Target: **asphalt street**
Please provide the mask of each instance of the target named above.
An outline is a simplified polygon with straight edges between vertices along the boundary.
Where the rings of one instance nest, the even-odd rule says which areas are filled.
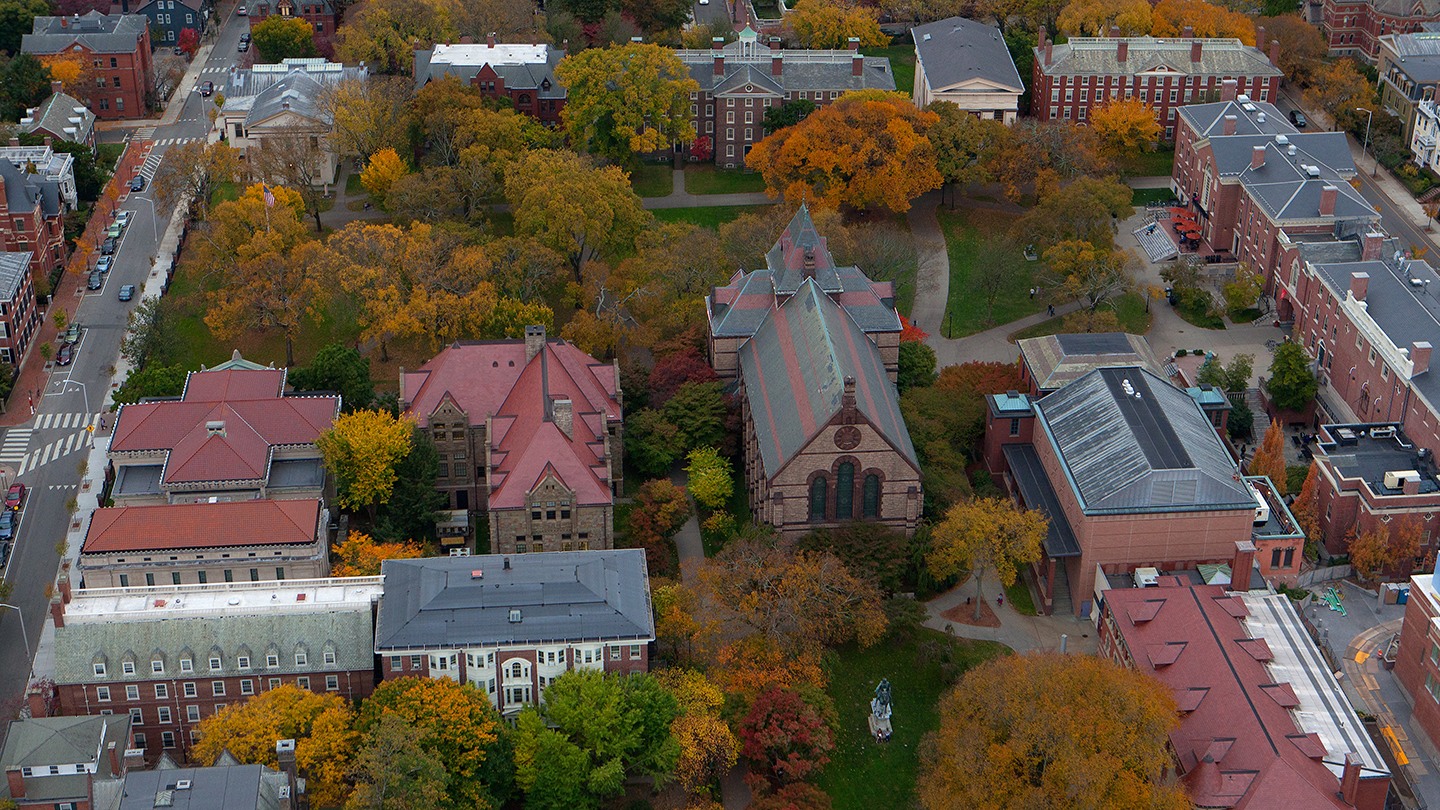
[[[80,493],[81,465],[95,435],[86,430],[100,415],[129,315],[139,298],[126,303],[118,300],[120,286],[130,284],[143,289],[161,236],[172,212],[154,202],[149,181],[170,147],[206,137],[210,98],[202,98],[193,85],[176,91],[185,94],[182,110],[172,125],[155,127],[155,120],[134,122],[141,136],[150,138],[156,143],[141,173],[148,177],[145,191],[128,195],[119,208],[133,212],[101,290],[85,291],[74,318],[84,328],[72,365],[54,368],[42,390],[15,393],[10,407],[33,408],[34,418],[0,435],[0,478],[6,486],[17,480],[29,488],[10,558],[3,573],[14,589],[8,604],[20,609],[0,612],[0,711],[10,717],[23,699],[35,642],[39,639],[48,605],[44,590],[55,579],[60,560],[58,544],[65,539],[70,519],[69,499],[97,497],[98,493]],[[236,60],[239,35],[248,28],[248,22],[229,13],[197,81],[213,80],[219,92]]]

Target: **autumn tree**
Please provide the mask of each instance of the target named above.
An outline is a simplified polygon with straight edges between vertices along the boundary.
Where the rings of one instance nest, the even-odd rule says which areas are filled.
[[[676,426],[684,453],[699,447],[722,447],[726,439],[729,414],[721,383],[713,382],[688,382],[681,385],[663,407],[662,412],[668,422]]]
[[[763,791],[754,795],[754,799],[749,806],[753,810],[832,810],[833,804],[830,796],[822,789],[812,784],[803,782],[793,782],[768,791]]]
[[[1283,496],[1286,492],[1286,464],[1284,456],[1284,430],[1277,419],[1272,421],[1270,427],[1266,432],[1261,446],[1257,448],[1255,454],[1248,464],[1247,470],[1250,475],[1263,475],[1268,476],[1278,493]]]
[[[1171,764],[1167,735],[1178,723],[1175,701],[1165,683],[1094,656],[1030,654],[1000,657],[969,671],[939,702],[939,728],[924,742],[918,793],[923,810],[957,810],[961,808],[1048,806],[1058,797],[1085,796],[1085,805],[1123,810],[1183,810],[1190,805],[1182,788],[1164,776]]]
[[[325,86],[320,97],[321,108],[333,123],[329,140],[337,154],[365,158],[386,150],[399,150],[405,147],[407,139],[407,103],[412,94],[412,83],[403,78],[390,76],[372,76],[366,79],[347,79]]]
[[[327,469],[335,476],[338,492],[337,503],[347,509],[368,508],[373,513],[376,507],[389,500],[396,481],[396,467],[411,449],[413,438],[413,425],[383,410],[360,410],[339,416],[332,427],[317,437],[316,442]]]
[[[1152,26],[1152,8],[1148,0],[1071,0],[1060,13],[1057,22],[1059,31],[1068,36],[1106,37],[1111,35],[1112,27],[1119,29],[1119,35],[1126,37],[1142,36],[1150,33]]]
[[[1117,98],[1093,110],[1090,116],[1090,126],[1104,151],[1113,158],[1150,150],[1160,139],[1161,129],[1156,117],[1156,111],[1138,98],[1123,99]],[[1144,5],[1148,5],[1148,0],[1139,0]]]
[[[352,530],[347,535],[344,541],[336,545],[332,550],[331,577],[375,576],[380,574],[383,561],[393,559],[417,559],[425,556],[426,552],[421,545],[409,542],[397,543],[376,542],[370,535]]]
[[[938,520],[955,503],[967,498],[972,492],[968,471],[983,435],[986,410],[984,395],[1025,387],[1016,364],[971,362],[942,368],[934,385],[909,389],[901,395],[901,408],[921,465],[926,514]]]
[[[345,15],[345,24],[336,31],[335,52],[337,60],[352,64],[363,61],[377,73],[409,76],[413,71],[415,45],[428,48],[436,42],[453,42],[458,40],[458,32],[454,25],[451,5],[443,0],[367,0]]]
[[[396,715],[409,723],[418,746],[450,776],[446,797],[438,806],[449,809],[504,806],[513,791],[514,777],[511,749],[501,730],[501,721],[487,695],[470,684],[462,684],[447,678],[400,678],[383,682],[361,706],[356,727],[361,734],[372,734],[385,715]]]
[[[890,44],[890,37],[881,31],[872,8],[844,0],[804,0],[791,8],[785,19],[797,42],[804,49],[845,49],[852,38],[858,39],[861,47],[883,47]]]
[[[278,767],[275,743],[280,739],[296,739],[296,764],[307,777],[311,801],[321,806],[339,805],[345,799],[348,764],[358,739],[351,729],[355,715],[348,702],[337,694],[315,693],[288,683],[265,691],[243,702],[232,704],[203,720],[196,727],[199,739],[192,746],[191,757],[198,762],[213,763],[225,750],[242,763]]]
[[[1044,122],[1023,117],[1015,123],[990,162],[994,178],[1000,183],[1007,198],[1016,201],[1032,192],[1043,200],[1055,192],[1064,181],[1101,174],[1107,168],[1091,127],[1078,127],[1066,122]]]
[[[385,148],[371,155],[366,167],[361,171],[361,181],[368,193],[383,207],[386,197],[392,186],[408,172],[408,168],[393,149]]]
[[[738,757],[739,743],[728,725],[720,715],[725,703],[724,693],[703,673],[693,669],[671,668],[656,672],[655,677],[675,698],[678,712],[671,726],[671,734],[680,748],[674,776],[690,794],[705,794],[710,786],[734,765]]]
[[[935,101],[927,107],[936,117],[925,132],[935,152],[937,169],[945,183],[963,186],[977,182],[987,182],[992,179],[991,163],[1011,134],[1004,122],[981,118],[949,101]]]
[[[1197,381],[1203,385],[1208,385],[1228,393],[1244,392],[1249,386],[1249,382],[1253,372],[1254,355],[1242,353],[1234,354],[1228,363],[1221,364],[1217,356],[1212,354],[1202,364],[1197,376]]]
[[[712,447],[699,447],[689,452],[686,469],[688,489],[697,502],[710,509],[720,509],[727,503],[734,490],[733,472],[729,460],[723,457]]]
[[[1200,38],[1232,37],[1240,39],[1246,45],[1255,45],[1255,27],[1250,17],[1242,13],[1209,3],[1205,0],[1158,0],[1153,9],[1151,35],[1158,37],[1179,37],[1187,27],[1193,29],[1193,36]]]
[[[657,358],[648,378],[649,390],[648,404],[654,407],[663,407],[682,385],[693,382],[713,382],[719,379],[700,349],[693,346],[686,346]]]
[[[1044,196],[1016,225],[1014,235],[1045,248],[1069,240],[1083,240],[1107,248],[1113,244],[1113,229],[1116,219],[1129,216],[1133,212],[1132,203],[1133,190],[1112,178],[1081,177],[1065,184],[1052,193]]]
[[[829,752],[834,749],[834,731],[823,714],[797,691],[778,687],[771,687],[758,694],[740,724],[739,732],[743,755],[769,778],[778,784],[804,780],[829,762]]]
[[[631,43],[619,47],[588,49],[566,57],[555,69],[556,79],[568,89],[562,116],[571,145],[624,163],[634,155],[659,151],[675,144],[694,140],[696,131],[689,113],[690,97],[699,87],[687,68],[672,51],[650,43]]]
[[[1373,108],[1374,91],[1369,82],[1350,59],[1342,58],[1313,69],[1310,86],[1304,90],[1304,98],[1307,106],[1321,109],[1331,117],[1339,129],[1352,129],[1369,118],[1356,108]]]
[[[89,98],[91,90],[95,87],[94,78],[95,72],[88,60],[73,52],[63,52],[63,53],[41,57],[41,61],[48,71],[53,81],[61,81],[63,92],[82,99]]]
[[[34,55],[21,53],[7,60],[0,59],[0,115],[6,120],[19,120],[29,108],[37,106],[51,94],[49,72]],[[31,0],[19,0],[22,5]],[[4,25],[3,20],[0,20],[0,30]],[[24,27],[30,28],[27,22]]]
[[[1007,498],[976,498],[953,506],[932,532],[932,545],[926,556],[927,565],[934,576],[945,579],[967,569],[975,579],[976,594],[974,617],[980,619],[984,577],[992,572],[1002,585],[1008,587],[1014,583],[1022,567],[1039,560],[1049,521],[1041,512],[1019,509]]]
[[[311,58],[318,55],[313,36],[313,28],[309,22],[299,17],[290,17],[278,14],[271,16],[252,26],[253,45],[261,62],[277,63],[290,58]]]
[[[344,410],[350,411],[371,406],[375,394],[369,364],[356,349],[337,343],[331,343],[321,348],[308,366],[293,368],[287,376],[287,380],[295,391],[326,391],[340,393]]]
[[[1275,349],[1270,368],[1270,376],[1264,385],[1276,409],[1294,411],[1304,410],[1315,398],[1318,390],[1318,384],[1310,365],[1311,359],[1303,348],[1298,343],[1286,340]]]
[[[1377,523],[1372,528],[1362,531],[1352,528],[1347,536],[1350,561],[1356,572],[1362,580],[1375,582],[1390,573],[1408,574],[1413,566],[1415,558],[1419,556],[1424,527],[1418,516],[1409,515],[1387,525]]]
[[[848,571],[872,583],[884,593],[889,594],[903,590],[915,565],[916,542],[904,532],[876,521],[856,521],[836,527],[818,530],[802,537],[798,544],[799,549],[831,552],[844,563]]]
[[[188,200],[201,219],[205,219],[210,211],[210,197],[217,184],[235,182],[240,170],[239,154],[224,141],[208,144],[202,140],[195,140],[171,147],[167,152],[171,159],[162,161],[153,178],[154,195],[163,207],[174,207],[182,198]]]
[[[441,763],[429,755],[421,745],[414,727],[398,714],[386,713],[381,715],[355,756],[352,772],[355,783],[355,791],[345,806],[347,810],[407,810],[418,807],[439,807],[446,797],[449,777]]]
[[[1092,311],[1128,292],[1134,283],[1129,264],[1129,255],[1108,245],[1099,245],[1078,238],[1057,243],[1042,254],[1047,268],[1044,275],[1050,285],[1050,294],[1059,300],[1082,299]]]
[[[580,270],[582,265],[602,252],[616,250],[632,245],[637,234],[651,218],[632,189],[624,172],[616,167],[597,167],[574,153],[536,149],[525,154],[505,172],[505,196],[514,208],[516,233],[537,238],[541,243],[568,257],[576,282],[581,280]]]
[[[767,107],[762,117],[763,132],[767,135],[786,127],[795,125],[815,111],[818,107],[814,102],[808,99],[795,99],[784,103]]]
[[[306,213],[314,219],[316,233],[323,233],[320,215],[328,203],[325,170],[330,160],[326,137],[315,137],[309,130],[296,127],[281,130],[266,138],[265,148],[250,152],[251,170],[267,183],[283,185],[298,193]]]
[[[655,479],[642,484],[634,497],[635,506],[629,513],[625,532],[629,541],[645,550],[650,570],[655,574],[674,570],[674,550],[670,540],[681,528],[693,513],[686,489],[666,479]]]
[[[600,293],[612,298],[629,296],[624,309],[637,321],[633,329],[635,339],[642,345],[656,346],[689,329],[703,329],[707,323],[703,299],[713,287],[725,283],[732,271],[726,267],[723,247],[715,231],[688,223],[663,223],[655,222],[636,237],[634,255],[626,259],[603,281],[607,289],[602,290],[593,285],[585,290],[587,302],[593,303]],[[697,375],[695,379],[715,379]]]
[[[782,196],[789,201],[809,200],[812,205],[863,209],[882,208],[899,213],[907,211],[913,198],[942,184],[934,148],[924,133],[938,117],[932,112],[916,109],[904,94],[867,90],[847,93],[792,127],[785,128],[756,143],[746,158],[746,165],[762,173],[771,197]]]
[[[177,42],[177,47],[181,49],[188,57],[193,58],[200,46],[200,42],[198,29],[192,28],[183,28],[180,33]]]
[[[1263,26],[1266,39],[1280,42],[1278,67],[1283,71],[1288,81],[1304,86],[1309,84],[1313,71],[1324,63],[1328,48],[1325,37],[1317,27],[1307,22],[1299,14],[1287,14],[1280,16],[1259,18],[1256,26]],[[1271,46],[1269,41],[1256,44],[1268,54]]]
[[[1307,539],[1312,542],[1319,542],[1321,538],[1319,519],[1319,502],[1318,497],[1319,475],[1318,464],[1312,460],[1299,493],[1290,506],[1291,511]]]
[[[899,347],[897,387],[901,393],[911,388],[932,385],[936,379],[937,357],[934,349],[923,341],[915,340],[902,340]]]

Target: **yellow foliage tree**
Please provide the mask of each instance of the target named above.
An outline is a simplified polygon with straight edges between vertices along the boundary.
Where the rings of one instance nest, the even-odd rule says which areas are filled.
[[[311,801],[322,807],[342,804],[348,791],[344,777],[358,738],[352,728],[356,714],[340,695],[315,693],[286,683],[243,702],[230,705],[198,724],[199,737],[192,750],[192,757],[201,762],[212,763],[227,749],[241,763],[278,766],[275,744],[278,739],[296,739],[296,764],[310,781]]]
[[[675,697],[680,710],[671,725],[671,733],[680,747],[680,756],[674,774],[688,793],[704,792],[712,782],[734,765],[738,757],[739,743],[729,726],[720,716],[725,694],[701,672],[689,669],[666,669],[656,674],[657,679]]]
[[[393,148],[385,148],[371,155],[369,162],[361,173],[361,182],[369,193],[383,206],[385,198],[393,184],[408,173],[408,168]]]
[[[1057,20],[1059,30],[1069,36],[1110,36],[1112,26],[1120,28],[1120,36],[1140,36],[1150,33],[1152,26],[1152,9],[1149,0],[1071,0],[1061,12]]]
[[[346,509],[374,508],[389,501],[397,477],[396,467],[410,451],[413,443],[414,425],[383,410],[357,410],[340,416],[331,428],[320,435],[316,442],[326,466],[336,478],[339,504]]]
[[[1280,495],[1285,495],[1287,486],[1286,475],[1286,464],[1284,456],[1284,432],[1277,419],[1273,420],[1261,444],[1246,468],[1250,475],[1267,475]]]
[[[569,258],[576,283],[581,281],[581,265],[603,253],[631,249],[638,234],[652,219],[633,190],[624,171],[614,166],[598,167],[585,158],[568,151],[534,150],[524,154],[510,165],[505,172],[505,196],[513,207],[516,232],[521,235],[530,236]]]
[[[1117,157],[1141,151],[1150,151],[1160,138],[1161,129],[1156,119],[1156,111],[1137,98],[1113,100],[1093,111],[1090,117],[1090,125],[1103,151],[1111,157]]]
[[[1157,37],[1179,37],[1186,26],[1192,27],[1195,38],[1208,38],[1231,37],[1240,39],[1245,45],[1255,45],[1256,33],[1254,24],[1249,16],[1210,3],[1205,0],[1159,0],[1153,8],[1151,34]]]
[[[61,82],[65,93],[81,98],[87,98],[90,90],[94,87],[91,79],[93,72],[79,55],[70,52],[42,57],[40,62],[48,68],[52,80]]]
[[[413,559],[425,556],[425,549],[421,544],[414,542],[399,542],[393,543],[377,542],[368,534],[350,531],[343,542],[333,547],[332,555],[331,577],[371,576],[379,575],[382,561],[396,559]]]
[[[890,43],[890,37],[882,32],[873,9],[844,0],[803,0],[786,15],[785,19],[801,46],[808,49],[842,49],[848,47],[850,38],[858,38],[860,47],[884,47]]]
[[[1308,106],[1320,108],[1330,115],[1338,128],[1348,129],[1365,117],[1357,108],[1372,108],[1375,93],[1365,76],[1360,73],[1353,60],[1343,58],[1313,69],[1311,85],[1305,90],[1304,98]]]
[[[572,146],[619,161],[694,140],[696,131],[689,113],[690,97],[700,87],[673,51],[653,44],[631,43],[617,47],[587,49],[566,57],[555,69],[556,79],[567,88],[567,100],[561,114]]]
[[[857,91],[846,94],[792,126],[783,128],[754,145],[746,160],[747,166],[762,173],[771,197],[781,196],[793,203],[803,201],[830,209],[845,206],[858,209],[882,208],[899,213],[907,211],[913,198],[943,185],[934,147],[925,135],[927,127],[938,119],[934,112],[916,109],[904,94],[879,91]]]
[[[1048,521],[1042,513],[1018,508],[1007,498],[978,498],[952,506],[941,523],[932,531],[932,547],[925,559],[933,576],[943,579],[968,569],[976,583],[975,617],[979,619],[984,575],[993,572],[1002,585],[1008,586],[1014,583],[1021,567],[1037,561],[1041,554],[1041,546],[1048,529]]]

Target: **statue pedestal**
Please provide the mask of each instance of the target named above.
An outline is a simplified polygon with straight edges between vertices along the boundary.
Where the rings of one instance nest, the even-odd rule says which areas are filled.
[[[873,713],[868,716],[869,729],[871,736],[878,739],[888,740],[892,732],[891,720],[887,718],[883,719],[875,717]]]

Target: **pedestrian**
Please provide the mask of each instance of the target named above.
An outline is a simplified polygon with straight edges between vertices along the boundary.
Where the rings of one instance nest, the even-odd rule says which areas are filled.
[[[1034,298],[1036,293],[1036,289],[1033,287],[1029,289],[1029,296],[1032,300]]]
[[[1055,309],[1053,303],[1048,306],[1048,315],[1053,317],[1055,314]]]
[[[1003,593],[998,595],[997,596],[997,607],[1003,607],[1004,597]]]

